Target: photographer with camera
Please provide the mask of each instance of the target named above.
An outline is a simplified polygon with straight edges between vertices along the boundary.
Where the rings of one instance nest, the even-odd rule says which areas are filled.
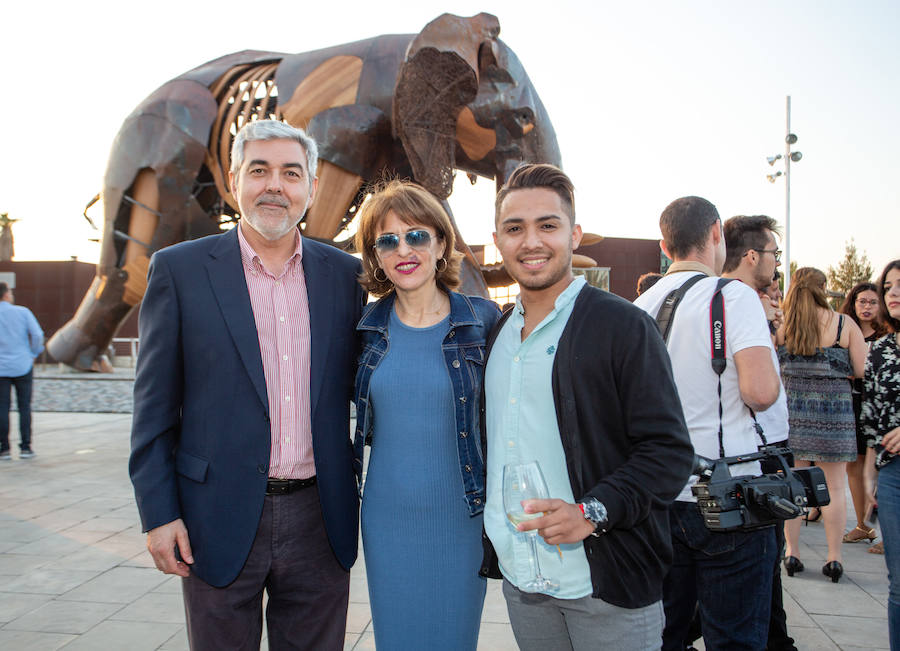
[[[763,215],[749,216],[735,216],[725,221],[726,258],[723,269],[723,277],[736,279],[758,292],[773,337],[783,321],[783,314],[779,302],[768,295],[771,288],[777,289],[781,252],[776,245],[777,223],[773,218]],[[767,647],[767,651],[796,651],[794,641],[788,634],[783,601],[780,564],[785,541],[783,524],[775,524],[776,557],[773,567],[771,607]],[[789,428],[787,402],[783,386],[779,381],[779,395],[775,403],[767,409],[756,414],[757,420],[762,427],[768,444],[787,444]],[[778,369],[777,355],[773,346],[770,351],[777,373]],[[787,463],[793,467],[793,456],[788,454]],[[764,472],[775,472],[776,468],[767,468],[763,465]]]
[[[686,289],[666,329],[674,377],[693,445],[698,455],[713,459],[756,452],[760,441],[752,411],[764,411],[777,400],[780,384],[771,355],[772,342],[761,302],[755,290],[739,282],[723,283],[718,277],[727,256],[722,222],[714,205],[699,197],[685,197],[672,202],[661,214],[662,251],[675,261],[664,277],[634,303],[655,317],[674,290]],[[765,649],[767,641],[772,581],[776,550],[773,526],[752,530],[714,531],[708,528],[690,490],[697,478],[693,476],[670,509],[670,525],[674,549],[674,563],[664,582],[665,625],[662,649],[683,651],[686,633],[698,602],[706,649]],[[759,462],[732,466],[733,474],[760,474]],[[717,361],[721,374],[713,369],[711,343],[724,354]],[[715,304],[723,314],[711,318]]]

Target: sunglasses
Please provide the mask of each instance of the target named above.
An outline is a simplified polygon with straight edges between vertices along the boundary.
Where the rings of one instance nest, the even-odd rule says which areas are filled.
[[[421,250],[428,248],[431,242],[432,238],[431,234],[426,230],[422,229],[417,229],[406,232],[403,237],[407,245],[412,249]],[[386,254],[394,251],[400,246],[400,236],[393,233],[386,233],[375,239],[374,249],[381,254]]]

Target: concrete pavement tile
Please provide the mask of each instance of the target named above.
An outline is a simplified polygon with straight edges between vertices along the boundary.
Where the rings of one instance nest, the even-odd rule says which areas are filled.
[[[105,571],[122,564],[126,559],[96,548],[88,546],[89,547],[83,547],[77,551],[57,559],[45,566],[48,569],[79,569]]]
[[[349,603],[346,629],[347,632],[356,633],[362,633],[369,626],[372,617],[370,608],[368,603]]]
[[[353,651],[375,651],[375,640],[373,632],[369,631],[362,634],[353,648]]]
[[[10,506],[4,509],[5,513],[18,517],[23,520],[30,520],[64,508],[72,504],[69,501],[60,499],[54,496],[48,496],[33,499],[29,499]]]
[[[66,646],[66,651],[96,651],[100,649],[126,649],[130,651],[150,651],[156,649],[166,642],[182,627],[172,624],[114,621],[107,620],[101,623]]]
[[[840,651],[839,647],[819,628],[797,628],[790,631],[791,636],[794,638],[796,647],[801,651]]]
[[[890,646],[889,642],[888,625],[885,612],[885,617],[852,617],[828,615],[812,615],[813,618],[825,633],[842,649],[849,645],[864,646],[870,649],[888,649]]]
[[[181,595],[153,592],[146,594],[116,613],[110,619],[119,620],[181,624],[185,624],[185,613]]]
[[[369,603],[368,583],[365,577],[360,577],[351,575],[349,593],[349,601],[352,603]]]
[[[8,552],[14,555],[19,554],[42,555],[58,557],[64,556],[75,552],[83,548],[84,544],[81,542],[67,537],[61,533],[52,533],[52,534],[16,548]]]
[[[155,564],[152,557],[146,549],[143,550],[123,562],[121,565],[131,567],[156,568]]]
[[[73,527],[66,530],[67,534],[73,532],[83,531],[94,532],[104,532],[108,534],[115,534],[126,530],[135,525],[135,520],[128,518],[119,518],[103,515],[84,521]]]
[[[61,535],[82,545],[91,545],[107,538],[114,534],[107,531],[89,530],[82,528],[81,525],[59,532]]]
[[[54,651],[61,648],[68,643],[78,638],[73,635],[19,631],[0,630],[0,648],[16,651]]]
[[[18,547],[23,544],[19,542],[0,542],[0,553],[5,553],[10,550],[14,548]]]
[[[355,647],[361,636],[361,634],[357,633],[346,633],[345,636],[344,645],[343,647],[344,651],[352,651]]]
[[[508,613],[505,600],[502,594],[502,582],[495,580],[488,580],[483,610],[482,612],[481,621],[494,623],[505,624],[509,623]]]
[[[816,627],[815,623],[793,598],[787,591],[783,590],[783,603],[788,627]]]
[[[165,581],[155,588],[152,592],[158,593],[175,594],[182,595],[182,581],[180,577],[176,576],[168,576]]]
[[[79,634],[85,633],[101,622],[109,617],[121,607],[119,604],[107,604],[84,602],[68,602],[52,600],[7,624],[3,630],[20,630],[40,632]]]
[[[159,648],[159,651],[190,651],[186,630],[186,627],[182,627],[176,633]]]
[[[490,623],[482,623],[481,626],[478,640],[477,649],[481,651],[517,651],[518,649],[512,629],[509,624]]]
[[[4,624],[17,618],[39,607],[51,599],[49,595],[39,595],[5,592],[0,592],[0,625]]]
[[[58,595],[73,589],[97,576],[99,572],[88,570],[71,570],[39,568],[9,582],[5,587],[6,592],[18,592],[34,594],[45,594]]]
[[[66,509],[51,512],[29,521],[49,531],[56,532],[73,527],[83,522],[83,518],[75,513]]]
[[[802,575],[798,575],[783,582],[783,587],[808,614],[825,614],[857,616],[869,616],[878,610],[878,603],[858,586],[847,580],[834,584],[826,577],[808,571]]]
[[[21,520],[5,523],[0,529],[0,542],[18,542],[23,543],[36,541],[53,533],[30,522]]]
[[[61,596],[64,600],[104,602],[113,603],[131,603],[165,581],[165,576],[154,569],[116,567],[103,573],[98,576]]]
[[[37,568],[53,561],[54,557],[50,556],[36,555],[23,555],[4,554],[0,556],[0,575],[11,575],[20,576]]]
[[[886,574],[874,573],[852,572],[848,572],[844,575],[871,595],[884,595],[888,594],[889,588],[889,583]]]
[[[97,542],[92,545],[93,548],[107,552],[123,559],[128,560],[133,558],[142,551],[146,553],[146,542],[123,541],[114,535]]]

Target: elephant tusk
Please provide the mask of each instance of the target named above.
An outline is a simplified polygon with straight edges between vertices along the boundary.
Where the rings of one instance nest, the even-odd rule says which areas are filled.
[[[534,123],[530,123],[525,125],[522,129],[523,135],[527,135],[529,133],[534,129]]]

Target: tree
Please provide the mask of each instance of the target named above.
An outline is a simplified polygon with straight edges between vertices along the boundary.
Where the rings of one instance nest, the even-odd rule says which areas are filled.
[[[8,213],[0,213],[0,261],[11,261],[14,256],[14,240],[12,232],[11,224],[19,220],[9,218]]]
[[[873,270],[865,253],[858,254],[853,238],[845,244],[845,255],[836,268],[829,265],[827,272],[828,289],[835,292],[840,292],[845,296],[857,283],[869,281],[873,274]]]

